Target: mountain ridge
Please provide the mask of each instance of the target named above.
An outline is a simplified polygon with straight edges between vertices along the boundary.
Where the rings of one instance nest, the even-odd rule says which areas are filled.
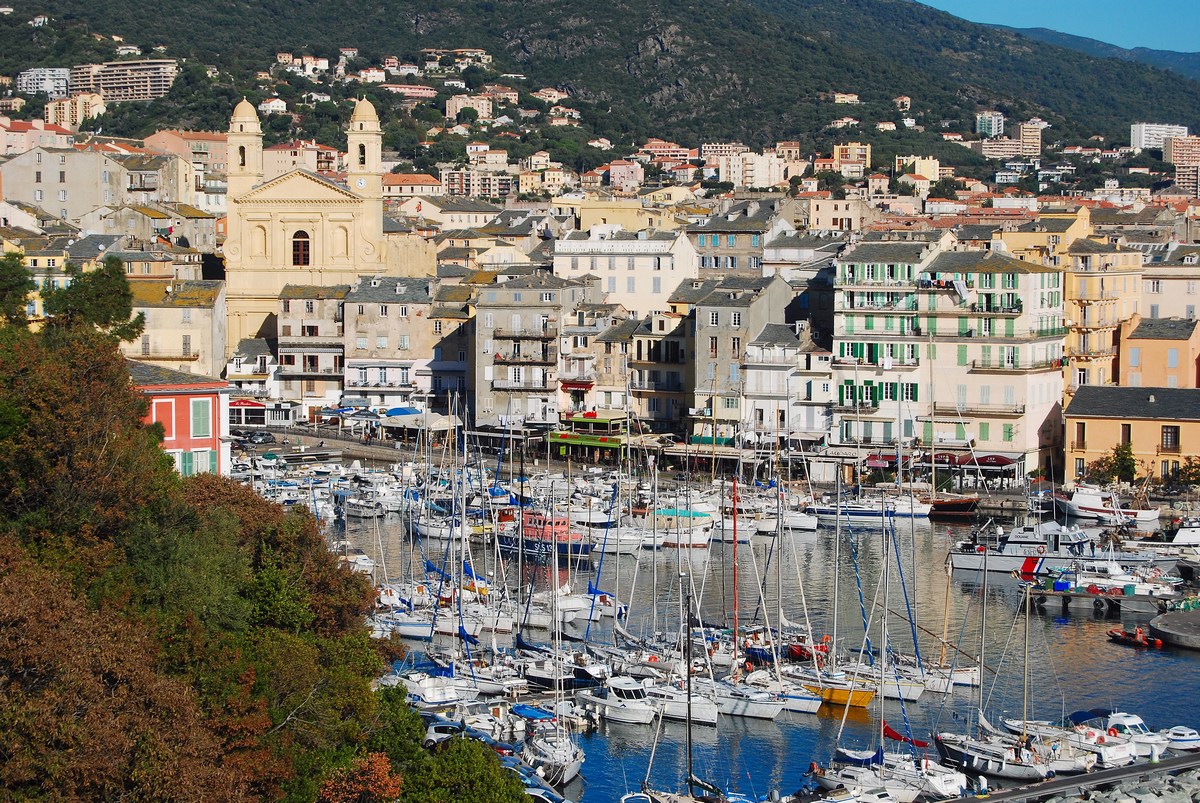
[[[1098,57],[1117,59],[1145,64],[1174,72],[1193,80],[1200,80],[1200,52],[1189,52],[1157,49],[1144,47],[1126,48],[1096,39],[1045,28],[1020,28],[998,25],[994,26],[1035,40],[1064,47]]]
[[[931,129],[964,130],[978,108],[998,108],[1014,120],[1036,115],[1053,122],[1055,136],[1085,138],[1096,133],[1113,142],[1125,141],[1131,121],[1160,117],[1164,108],[1189,126],[1200,122],[1200,84],[1144,65],[1082,55],[993,27],[971,23],[909,0],[684,0],[611,0],[589,4],[585,13],[568,0],[338,0],[262,0],[251,9],[243,0],[214,0],[198,5],[169,0],[59,0],[57,16],[144,46],[166,45],[168,55],[187,56],[245,75],[269,67],[278,49],[336,56],[338,46],[357,46],[368,59],[391,53],[416,53],[421,47],[485,47],[505,69],[528,74],[530,84],[568,87],[592,127],[600,133],[657,134],[679,138],[741,138],[754,145],[787,138],[812,143],[829,138],[828,122],[843,113],[863,118],[864,124],[900,118],[890,99],[902,93],[913,97],[913,116]],[[835,91],[859,92],[862,106],[834,106],[819,95]],[[29,29],[14,15],[0,24],[0,46],[9,43],[2,26],[16,24],[27,39]]]

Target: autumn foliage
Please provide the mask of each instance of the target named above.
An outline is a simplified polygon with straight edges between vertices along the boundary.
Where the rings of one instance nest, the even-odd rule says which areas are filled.
[[[70,290],[52,293],[46,306],[58,315],[38,332],[29,332],[20,313],[28,286],[10,258],[0,269],[0,786],[3,799],[181,801],[377,801],[430,799],[431,785],[456,775],[479,780],[460,786],[446,785],[434,796],[443,803],[476,800],[482,783],[491,801],[517,803],[522,789],[486,749],[473,744],[472,773],[457,773],[445,759],[420,750],[424,727],[395,689],[372,690],[372,683],[403,648],[371,639],[364,622],[375,596],[368,580],[339,565],[310,514],[268,503],[246,487],[210,474],[181,479],[159,446],[161,431],[144,423],[147,404],[135,389],[116,342],[138,328],[119,264],[75,277]]]

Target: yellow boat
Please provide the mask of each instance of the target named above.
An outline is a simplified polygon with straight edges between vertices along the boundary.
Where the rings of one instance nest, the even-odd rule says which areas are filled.
[[[802,683],[804,688],[821,699],[823,704],[841,707],[848,707],[864,708],[868,706],[875,696],[876,692],[870,689],[830,685],[820,685],[813,683]]]

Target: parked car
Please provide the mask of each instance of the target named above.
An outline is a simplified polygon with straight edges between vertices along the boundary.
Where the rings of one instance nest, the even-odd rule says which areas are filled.
[[[272,444],[276,442],[274,434],[268,431],[256,431],[247,438],[247,442],[251,444]]]

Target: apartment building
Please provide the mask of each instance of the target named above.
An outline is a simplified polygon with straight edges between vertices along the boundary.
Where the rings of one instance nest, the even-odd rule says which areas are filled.
[[[1119,369],[1115,381],[1122,386],[1137,387],[1200,388],[1200,323],[1196,319],[1170,318],[1144,318],[1136,314],[1120,325],[1118,345]]]
[[[77,65],[69,70],[70,94],[87,93],[98,93],[106,103],[152,100],[167,95],[178,73],[178,63],[172,59],[132,59],[99,64]]]
[[[637,317],[643,317],[653,311],[666,310],[668,298],[681,281],[697,277],[698,261],[696,251],[687,233],[680,231],[657,231],[650,228],[635,232],[624,231],[620,226],[596,226],[587,232],[568,232],[554,243],[553,270],[555,276],[572,280],[589,274],[599,278],[601,291],[605,293],[609,302],[619,304]]]
[[[46,105],[43,112],[43,118],[46,123],[76,131],[83,121],[104,114],[107,109],[100,94],[94,93],[82,93],[62,99],[49,101]]]
[[[120,343],[120,350],[126,357],[163,366],[170,369],[209,377],[218,376],[226,362],[226,311],[224,282],[218,281],[179,281],[172,278],[130,281],[133,313],[145,315],[145,327],[138,341]]]
[[[303,412],[300,417],[317,421],[320,409],[337,404],[342,397],[345,368],[344,301],[351,289],[351,285],[318,286],[287,284],[279,295],[277,317],[280,393],[281,398],[299,403]]]
[[[1064,329],[1061,271],[987,251],[944,251],[939,243],[878,242],[859,245],[837,261],[833,380],[836,385],[833,442],[887,447],[901,439],[937,450],[987,449],[1022,469],[1048,464],[1058,439]]]
[[[541,272],[486,286],[478,292],[475,317],[476,348],[471,375],[474,403],[474,419],[477,424],[494,423],[515,419],[527,422],[554,423],[558,420],[559,339],[565,319],[582,303],[596,303],[601,300],[593,282],[588,280],[567,280]]]
[[[1143,266],[1142,296],[1138,311],[1146,318],[1195,318],[1200,307],[1200,253],[1187,252],[1164,261],[1149,263]]]
[[[1163,139],[1163,160],[1176,167],[1175,182],[1178,187],[1193,197],[1200,191],[1197,181],[1200,164],[1200,136],[1170,136]]]
[[[19,72],[16,78],[16,88],[18,92],[28,95],[43,94],[52,99],[67,97],[70,72],[69,68],[36,67]]]
[[[780,448],[807,445],[825,438],[831,426],[832,376],[831,353],[811,341],[808,328],[803,324],[767,323],[747,346],[742,366],[744,375],[743,410],[744,432],[754,433],[753,441],[761,447],[769,445]]]
[[[1068,269],[1065,279],[1065,317],[1069,332],[1066,343],[1067,361],[1065,375],[1067,391],[1089,384],[1113,384],[1117,374],[1118,326],[1138,313],[1142,294],[1142,253],[1113,243],[1077,238],[1067,247]]]
[[[468,108],[476,110],[479,119],[491,119],[493,114],[493,103],[491,99],[481,96],[473,96],[465,95],[455,95],[447,99],[445,117],[451,120],[456,119],[460,111]]]
[[[408,406],[432,392],[432,361],[436,334],[429,321],[436,290],[436,279],[387,276],[361,277],[343,298],[344,322],[345,389],[348,395],[366,399],[370,406]]]
[[[684,427],[686,415],[694,405],[692,390],[698,365],[692,334],[693,320],[676,312],[656,311],[629,325],[620,325],[626,333],[619,353],[611,358],[626,365],[625,389],[630,398],[630,411],[656,431],[678,432]],[[606,368],[616,344],[605,342],[605,354],[600,357]]]
[[[1080,388],[1067,405],[1064,415],[1066,424],[1066,477],[1078,479],[1085,477],[1088,463],[1109,454],[1115,444],[1129,444],[1140,472],[1145,469],[1152,476],[1168,481],[1178,476],[1184,456],[1196,454],[1200,447],[1200,390],[1188,388],[1090,386]]]
[[[692,441],[718,445],[731,443],[743,425],[741,396],[745,389],[742,373],[746,347],[768,324],[785,322],[787,308],[793,297],[791,286],[779,276],[755,277],[726,276],[718,279],[700,279],[682,283],[669,300],[673,312],[688,314],[691,319],[695,370],[691,386],[687,388],[690,398],[688,413]]]
[[[793,230],[794,201],[783,199],[740,201],[721,214],[715,214],[700,222],[688,226],[686,230],[699,257],[699,274],[703,276],[715,273],[730,275],[755,276],[761,275],[764,250],[767,243],[783,233]]]
[[[560,336],[559,397],[558,410],[579,413],[613,407],[613,399],[609,397],[601,398],[597,392],[597,364],[604,349],[600,336],[612,329],[615,324],[629,320],[629,312],[619,304],[607,303],[580,303],[564,320]],[[617,401],[617,407],[621,407],[622,399]]]
[[[975,132],[981,136],[986,137],[999,137],[1004,134],[1005,126],[1005,117],[1002,113],[990,110],[977,113],[975,117]]]
[[[1148,123],[1133,123],[1131,127],[1131,147],[1140,150],[1151,148],[1157,149],[1163,147],[1165,139],[1169,137],[1188,137],[1188,127],[1179,125]]]
[[[26,121],[0,117],[0,133],[2,137],[3,155],[19,155],[36,147],[59,148],[71,148],[74,143],[74,137],[71,131],[61,126],[38,119]]]

